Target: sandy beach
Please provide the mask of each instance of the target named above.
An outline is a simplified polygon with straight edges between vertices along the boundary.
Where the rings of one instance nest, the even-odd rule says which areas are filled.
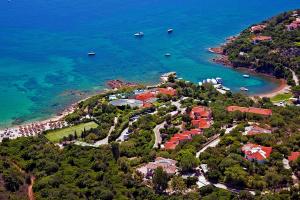
[[[279,94],[285,93],[290,91],[290,87],[287,83],[286,80],[282,79],[280,79],[280,83],[279,87],[278,87],[272,91],[260,94],[253,95],[250,97],[258,97],[262,98],[265,97],[270,98],[275,96]]]

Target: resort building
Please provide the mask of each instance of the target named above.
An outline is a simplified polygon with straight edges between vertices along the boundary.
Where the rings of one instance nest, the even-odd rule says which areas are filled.
[[[209,128],[211,124],[212,114],[211,110],[207,107],[203,106],[199,106],[192,108],[192,111],[190,113],[190,117],[192,120],[192,124],[195,128],[204,129]]]
[[[227,109],[228,112],[232,112],[239,111],[243,113],[249,113],[261,115],[267,116],[271,116],[272,114],[272,110],[270,109],[265,109],[252,107],[248,107],[232,106],[228,106]]]
[[[141,173],[145,178],[150,178],[153,176],[154,170],[160,167],[169,175],[174,175],[177,171],[178,170],[176,166],[177,161],[170,159],[159,157],[157,157],[154,162],[150,162],[147,164],[137,169],[137,171]]]
[[[181,144],[183,142],[192,140],[192,139],[195,135],[199,135],[202,134],[202,131],[198,129],[193,129],[189,131],[185,131],[182,133],[178,133],[176,134],[167,141],[163,146],[164,149],[169,150],[173,150],[175,149],[177,145]]]
[[[245,127],[245,133],[244,131],[243,135],[253,136],[254,135],[261,134],[265,133],[270,134],[273,132],[271,130],[262,128],[256,125],[251,126]]]
[[[267,42],[272,41],[272,37],[270,36],[264,36],[258,35],[260,36],[254,36],[252,39],[253,44],[258,44],[260,42]]]
[[[190,118],[195,120],[203,118],[207,119],[211,119],[212,115],[211,111],[208,107],[202,106],[198,106],[193,108],[192,109],[192,110],[190,114]]]
[[[158,99],[156,98],[158,94],[162,94],[166,95],[175,96],[176,94],[176,90],[170,87],[167,88],[160,88],[153,90],[146,91],[139,93],[141,92],[137,92],[136,96],[135,94],[135,99],[145,102],[152,103],[156,101]]]
[[[201,118],[197,120],[192,120],[191,122],[192,124],[195,128],[204,129],[210,128],[211,124],[209,120],[207,119]]]
[[[148,91],[143,93],[142,93],[135,96],[135,99],[138,100],[145,102],[154,101],[152,100],[156,99],[156,94],[157,96],[156,92],[152,91]]]
[[[288,160],[290,161],[294,161],[298,159],[300,156],[300,152],[291,152],[291,154],[292,155],[288,156]]]
[[[139,107],[143,107],[144,103],[144,102],[139,100],[133,99],[118,99],[116,100],[110,101],[110,104],[117,107],[126,106],[130,106],[132,108],[137,107],[141,108]]]
[[[295,30],[299,28],[300,28],[300,18],[296,18],[291,24],[287,25],[286,26],[287,30],[290,31]]]
[[[256,161],[260,163],[262,163],[267,159],[269,158],[272,151],[272,147],[267,147],[255,144],[249,143],[245,145],[244,145],[241,150],[245,154],[245,158],[250,161]]]
[[[161,94],[173,96],[177,95],[176,94],[176,90],[170,87],[166,88],[158,88],[158,93]]]
[[[260,32],[266,28],[266,25],[260,24],[262,25],[256,25],[251,27],[250,30],[253,34],[254,33]]]

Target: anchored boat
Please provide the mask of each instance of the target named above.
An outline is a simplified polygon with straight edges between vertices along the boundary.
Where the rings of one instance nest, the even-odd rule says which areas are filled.
[[[248,88],[242,87],[239,89],[242,91],[248,91]]]
[[[144,35],[144,33],[142,32],[138,32],[133,35],[136,37],[143,37]]]
[[[97,54],[94,52],[90,52],[89,51],[88,56],[95,56]]]

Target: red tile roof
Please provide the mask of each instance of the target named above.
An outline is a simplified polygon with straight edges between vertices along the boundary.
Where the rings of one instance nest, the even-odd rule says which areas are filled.
[[[272,37],[270,36],[264,36],[258,35],[260,36],[255,36],[251,39],[254,41],[268,41],[272,40]]]
[[[246,127],[245,130],[245,135],[249,135],[250,136],[259,134],[266,133],[270,134],[272,132],[271,130],[262,128],[256,125],[252,125],[254,126]]]
[[[272,151],[272,147],[268,147],[262,146],[255,144],[249,143],[245,145],[244,145],[241,150],[245,153],[245,157],[249,160],[253,160],[262,161],[270,157],[270,155]]]
[[[158,92],[161,94],[169,95],[174,96],[176,95],[176,90],[170,87],[166,88],[158,88]]]
[[[201,119],[196,120],[192,120],[192,125],[197,128],[204,129],[206,129],[210,127],[210,122],[206,119],[201,118]]]
[[[168,150],[174,150],[179,143],[179,141],[169,141],[164,144],[164,148]]]
[[[156,94],[153,92],[147,92],[140,94],[136,95],[135,99],[142,101],[147,101],[151,99],[156,97]]]
[[[251,29],[251,32],[261,31],[266,28],[266,25],[257,25],[253,26],[249,29]]]
[[[272,110],[270,109],[265,109],[252,107],[246,108],[248,107],[231,106],[228,106],[227,109],[228,112],[232,112],[237,111],[243,112],[256,114],[269,116],[272,115]]]
[[[294,161],[298,159],[299,156],[300,158],[300,152],[292,152],[290,156],[288,156],[288,160],[290,161]]]
[[[192,110],[190,114],[190,117],[193,119],[206,118],[210,118],[211,116],[211,110],[207,107],[202,106],[199,106],[192,108]]]
[[[195,135],[201,134],[202,133],[201,130],[197,129],[193,129],[189,131],[185,131],[182,133],[178,133],[171,137],[169,141],[168,141],[164,144],[164,148],[168,150],[172,150],[176,148],[176,146],[180,144],[180,142],[192,140],[192,137]]]
[[[151,103],[143,103],[143,108],[149,108],[153,106]]]

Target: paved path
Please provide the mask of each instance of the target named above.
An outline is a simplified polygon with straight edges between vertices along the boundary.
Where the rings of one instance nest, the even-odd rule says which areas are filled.
[[[108,144],[108,139],[111,134],[114,130],[115,128],[116,123],[117,125],[118,119],[116,116],[114,119],[114,124],[110,129],[108,134],[107,137],[101,140],[96,142],[94,145],[96,146],[105,145],[103,144]]]
[[[74,144],[76,145],[83,146],[98,147],[105,144],[108,144],[108,139],[111,134],[114,131],[115,127],[116,123],[117,125],[118,119],[116,116],[114,119],[114,124],[110,129],[108,134],[107,137],[94,143],[95,144],[85,143],[87,142],[76,141]]]
[[[200,155],[202,153],[207,149],[210,147],[216,147],[220,141],[219,135],[220,136],[219,134],[214,136],[213,137],[210,141],[205,144],[203,148],[199,150],[196,154],[197,159]]]
[[[121,134],[116,140],[116,141],[123,142],[125,141],[125,136],[128,132],[129,128],[127,126],[127,128],[123,130]]]
[[[171,104],[176,106],[178,111],[179,111],[183,114],[184,112],[185,114],[186,108],[181,108],[180,100],[179,100],[175,102],[172,101]]]
[[[30,177],[31,182],[29,186],[28,187],[28,196],[29,200],[35,200],[33,189],[33,185],[35,181],[35,177],[33,176]]]
[[[163,128],[166,123],[167,122],[164,122],[158,125],[153,129],[155,136],[155,142],[153,148],[158,148],[158,145],[161,144],[162,140],[160,132],[160,129]]]
[[[289,69],[291,72],[293,77],[293,81],[294,80],[296,85],[299,85],[299,80],[295,72],[291,69]]]

